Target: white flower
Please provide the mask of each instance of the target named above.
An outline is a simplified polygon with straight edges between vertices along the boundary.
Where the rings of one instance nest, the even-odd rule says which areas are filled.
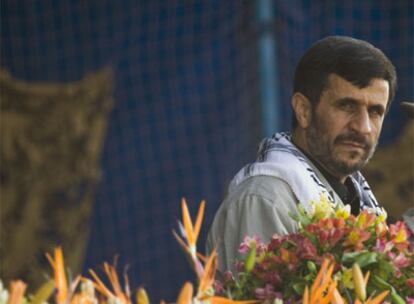
[[[0,279],[0,304],[7,304],[8,302],[9,294],[7,289],[4,289],[4,287],[2,282]]]

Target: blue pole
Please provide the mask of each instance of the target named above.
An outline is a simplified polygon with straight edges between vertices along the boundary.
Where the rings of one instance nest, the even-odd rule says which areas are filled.
[[[260,91],[261,109],[262,133],[263,137],[267,137],[278,131],[280,126],[278,109],[279,99],[278,79],[276,53],[277,48],[274,29],[275,24],[274,15],[274,6],[272,0],[256,0],[256,8],[258,27],[259,31],[258,36],[258,54]]]

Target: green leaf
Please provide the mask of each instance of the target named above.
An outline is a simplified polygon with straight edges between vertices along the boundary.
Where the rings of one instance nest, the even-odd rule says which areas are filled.
[[[382,274],[381,276],[385,278],[389,278],[388,277],[393,275],[395,271],[394,268],[389,261],[384,260],[380,260],[378,264],[378,271]]]
[[[394,291],[392,293],[391,291],[391,295],[392,303],[395,304],[406,304],[405,300]]]
[[[394,291],[395,291],[394,287],[383,279],[377,275],[372,275],[370,280],[368,281],[371,283],[377,288],[381,291],[389,290]]]
[[[250,272],[254,267],[256,260],[256,244],[252,244],[251,248],[250,248],[248,253],[247,254],[245,261],[245,270],[246,272]]]
[[[30,302],[32,304],[42,304],[48,300],[54,290],[55,286],[55,283],[53,279],[52,279],[42,285],[38,290],[33,297]]]
[[[305,287],[303,283],[296,283],[291,285],[294,290],[298,295],[302,295],[304,293]]]
[[[298,214],[294,214],[290,212],[288,213],[290,217],[298,223],[304,228],[305,227],[311,223],[311,220],[303,208],[302,206],[298,207],[299,212]]]
[[[353,252],[345,253],[342,257],[342,261],[344,264],[348,264],[350,265],[354,263],[356,263],[362,268],[366,267],[366,266],[377,262],[378,260],[378,253],[374,252],[365,251],[362,251],[358,252]]]
[[[306,262],[307,267],[309,271],[314,272],[318,271],[317,270],[316,266],[314,262],[309,260],[309,261]]]

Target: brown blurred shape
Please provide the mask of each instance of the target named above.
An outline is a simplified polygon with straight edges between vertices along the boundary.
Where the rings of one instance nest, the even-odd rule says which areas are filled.
[[[1,240],[0,255],[0,271],[2,280],[6,285],[10,279],[21,278],[31,286],[37,287],[44,280],[44,276],[50,268],[45,257],[45,252],[51,252],[56,245],[62,245],[66,255],[68,267],[77,273],[83,260],[85,246],[88,235],[88,222],[96,186],[100,176],[99,162],[107,123],[107,118],[113,104],[112,93],[112,74],[110,70],[104,70],[77,82],[66,84],[28,83],[12,78],[7,72],[0,70],[0,92],[1,96],[0,129],[1,140],[0,157]]]

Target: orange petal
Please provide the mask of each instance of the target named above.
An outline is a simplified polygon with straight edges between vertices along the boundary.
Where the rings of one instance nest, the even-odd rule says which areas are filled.
[[[185,199],[183,197],[182,202],[182,213],[184,229],[185,230],[186,236],[189,246],[193,246],[195,242],[194,241],[194,234],[193,227],[191,219]]]
[[[203,275],[200,279],[198,290],[198,291],[202,296],[206,290],[211,287],[214,281],[215,274],[217,267],[217,255],[215,250],[214,249],[208,258],[206,263],[205,266],[204,274]]]
[[[54,262],[55,282],[57,290],[56,300],[58,304],[67,302],[68,296],[68,289],[65,271],[64,266],[64,260],[62,251],[61,247],[57,247],[56,249],[55,247],[54,258]]]
[[[114,291],[117,298],[125,300],[125,296],[122,289],[114,266],[112,266],[105,262],[104,265],[104,270],[112,286]]]
[[[332,273],[333,273],[334,266],[333,262],[328,269],[325,276],[324,275],[324,280],[329,281],[331,280]]]
[[[182,288],[179,295],[177,300],[177,304],[190,304],[192,303],[193,291],[193,286],[190,282],[186,282]]]
[[[311,288],[311,297],[315,292],[317,288],[319,288],[320,283],[324,274],[325,274],[326,268],[327,268],[329,264],[329,260],[325,258],[318,273]]]
[[[197,252],[197,256],[201,261],[206,262],[207,261],[207,257],[202,255],[202,254]]]
[[[46,256],[50,264],[54,271],[55,271],[56,265],[55,267],[55,263],[53,259],[48,252],[47,254],[46,252]]]
[[[83,303],[81,302],[88,303],[85,301],[87,301],[83,295],[79,294],[75,294],[70,301],[70,304],[78,304]]]
[[[191,251],[187,244],[183,241],[177,233],[174,230],[172,231],[173,235],[179,244],[184,250],[186,252],[190,254],[191,256]]]
[[[116,296],[105,286],[105,285],[99,278],[95,272],[91,269],[89,269],[89,272],[95,281],[93,282],[96,289],[102,294],[108,298],[111,298]]]
[[[196,220],[194,230],[194,236],[195,240],[194,240],[196,243],[199,234],[202,222],[203,217],[204,215],[205,205],[205,201],[203,200],[200,204],[199,209]]]
[[[311,290],[310,301],[311,303],[318,302],[319,302],[319,300],[324,298],[323,294],[326,290],[332,281],[331,277],[333,270],[334,265],[333,264],[329,265],[330,262],[328,260],[324,260],[324,261],[320,270],[312,286]],[[328,267],[327,271],[326,267]],[[327,263],[324,262],[327,261]]]
[[[206,300],[211,304],[249,304],[258,303],[261,301],[255,300],[248,300],[240,301],[232,300],[227,298],[215,296],[211,296],[213,297],[208,297]]]
[[[22,281],[20,280],[16,280],[18,281],[12,281],[10,285],[10,293],[9,297],[8,304],[19,304],[22,302],[27,285]]]
[[[305,289],[302,300],[302,304],[308,304],[309,302],[309,289],[307,285],[305,288]]]
[[[321,304],[325,304],[330,303],[334,296],[334,292],[336,289],[336,283],[335,281],[331,281],[328,291],[327,290],[326,295],[324,295],[319,303]]]
[[[382,302],[384,298],[388,295],[389,291],[390,290],[385,290],[387,291],[384,291],[374,298],[372,299],[368,299],[366,302],[366,304],[378,304]]]

